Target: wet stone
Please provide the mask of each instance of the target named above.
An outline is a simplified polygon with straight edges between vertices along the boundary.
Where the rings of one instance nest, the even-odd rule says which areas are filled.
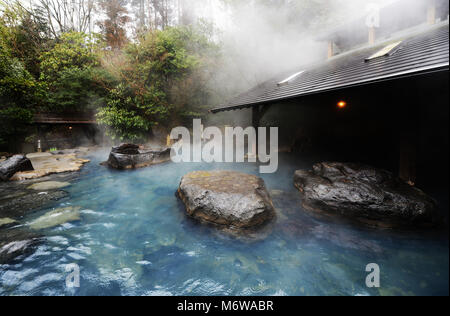
[[[171,148],[158,148],[146,149],[134,144],[123,144],[117,147],[113,147],[109,156],[108,161],[104,164],[112,168],[121,170],[128,169],[134,169],[147,167],[153,165],[162,163],[170,161],[170,156]]]
[[[433,227],[440,224],[440,217],[437,210],[435,201],[418,188],[413,187],[394,176],[390,172],[358,164],[342,163],[319,163],[314,166],[312,171],[299,170],[295,172],[294,183],[301,193],[304,207],[308,210],[333,216],[347,218],[370,226],[385,227]]]
[[[227,171],[200,171],[187,174],[182,179],[178,191],[178,195],[183,202],[185,206],[187,214],[191,217],[201,221],[227,227],[245,229],[259,226],[270,221],[275,216],[275,212],[272,201],[268,192],[262,179],[253,175]]]
[[[17,172],[10,180],[17,181],[28,180],[40,178],[50,175],[56,174],[60,174],[70,172],[75,172],[81,170],[84,164],[88,163],[89,160],[80,158],[75,154],[54,155],[50,153],[36,153],[32,154],[28,154],[27,157],[30,159],[34,169],[33,171],[25,171]]]
[[[70,222],[78,221],[81,219],[80,214],[80,207],[68,207],[64,208],[60,208],[47,213],[28,224],[32,229],[37,230],[55,227]]]
[[[36,183],[28,187],[28,189],[34,190],[37,191],[46,191],[50,190],[59,189],[67,187],[71,185],[69,182],[68,182],[48,181],[44,182]]]
[[[18,257],[32,254],[36,249],[38,245],[43,241],[42,236],[30,231],[23,229],[0,229],[0,264],[8,264]]]
[[[23,171],[29,171],[34,170],[30,160],[27,158],[21,155],[15,155],[10,158],[0,162],[0,181],[7,181],[12,177],[18,172]]]
[[[10,218],[0,218],[0,229],[2,228],[6,228],[17,223],[16,221]]]
[[[23,192],[24,194],[19,196],[8,199],[2,199],[0,202],[0,218],[8,217],[13,219],[17,219],[22,217],[34,210],[49,206],[57,201],[67,197],[69,195],[66,191],[56,190],[58,191],[42,192]]]

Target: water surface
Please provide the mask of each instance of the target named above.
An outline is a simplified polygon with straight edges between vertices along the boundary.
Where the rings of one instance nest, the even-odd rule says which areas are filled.
[[[258,174],[258,166],[251,164],[167,164],[134,171],[119,172],[99,166],[99,162],[106,159],[107,153],[91,156],[92,160],[66,190],[70,193],[70,198],[60,201],[50,209],[41,210],[24,220],[31,220],[57,207],[76,206],[82,209],[82,220],[42,231],[46,238],[35,253],[10,265],[0,266],[0,295],[430,295],[449,295],[449,250],[447,233],[398,233],[371,230],[315,218],[302,210],[297,192],[292,181],[294,170],[311,167],[312,163],[284,157],[276,174],[262,176],[273,195],[278,214],[276,222],[268,228],[263,237],[257,240],[239,239],[197,223],[185,216],[183,206],[174,194],[183,175],[194,170],[224,169]],[[370,289],[365,286],[366,266],[370,263],[377,263],[381,269],[381,289]],[[66,264],[78,263],[81,270],[81,287],[74,289],[65,288]]]

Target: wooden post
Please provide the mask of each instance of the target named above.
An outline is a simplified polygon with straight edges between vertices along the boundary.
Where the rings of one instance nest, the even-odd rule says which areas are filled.
[[[41,129],[39,123],[37,126],[37,134],[38,138],[36,146],[36,152],[42,152],[42,148],[41,135]]]
[[[420,134],[419,130],[420,126],[420,111],[419,104],[410,104],[408,109],[404,109],[403,114],[400,120],[399,147],[399,177],[403,180],[411,185],[415,185],[417,178],[417,163],[418,145]],[[421,100],[419,96],[417,100]]]
[[[368,41],[370,45],[373,45],[375,42],[376,38],[376,34],[375,27],[370,27],[369,30]]]
[[[256,145],[255,143],[252,149],[253,152],[251,153],[256,157],[258,154],[258,150],[259,150],[258,146],[259,138],[259,132],[258,130],[260,122],[260,106],[259,105],[252,107],[252,126],[255,128],[256,132]]]
[[[255,145],[253,149],[255,156],[257,156],[259,148],[258,147],[259,136],[258,129],[260,126],[261,120],[263,117],[267,112],[271,106],[271,104],[267,104],[265,105],[257,105],[253,107],[252,108],[252,126],[255,127],[257,140]]]
[[[435,0],[428,0],[427,17],[427,23],[430,25],[434,25],[436,22],[436,5]]]
[[[172,147],[173,143],[174,143],[172,139],[171,138],[170,133],[168,136],[167,134],[166,141],[166,147],[168,148]]]
[[[399,177],[403,180],[411,185],[415,185],[416,179],[416,154],[417,156],[416,147],[416,143],[415,135],[405,131],[400,137],[400,150],[399,173]]]
[[[328,43],[328,55],[327,53],[328,59],[329,59],[333,57],[334,55],[334,43],[331,39]]]

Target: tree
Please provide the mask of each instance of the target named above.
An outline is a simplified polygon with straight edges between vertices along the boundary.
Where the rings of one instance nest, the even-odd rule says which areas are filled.
[[[176,23],[186,25],[191,24],[195,21],[191,17],[189,8],[193,7],[193,0],[189,0],[189,6],[187,0],[131,0],[131,7],[137,22],[135,26],[137,34],[141,34],[150,29],[158,29],[162,30],[168,27],[178,25]]]
[[[99,27],[100,27],[108,45],[112,50],[118,50],[122,48],[128,41],[126,27],[127,23],[130,21],[127,10],[125,7],[127,1],[121,0],[102,0],[100,3],[101,8],[103,9],[107,17],[108,18],[98,23]]]
[[[99,72],[99,53],[100,43],[97,37],[77,32],[63,33],[59,40],[51,50],[44,52],[41,56],[41,81],[46,85],[48,94],[48,108],[54,111],[63,111],[67,110],[76,111],[82,111],[94,107],[99,101],[99,93],[97,85],[98,79],[94,78]]]
[[[43,12],[37,9],[33,10],[26,9],[18,2],[14,2],[9,4],[3,3],[3,12],[1,19],[4,26],[2,35],[4,43],[10,47],[12,56],[18,58],[24,65],[27,70],[37,79],[40,74],[40,66],[39,57],[43,51],[49,48],[51,44],[51,40],[49,36],[50,31],[45,17]]]
[[[12,138],[16,141],[22,136],[26,130],[26,126],[32,119],[34,110],[41,95],[41,91],[39,85],[18,59],[13,57],[0,35],[0,120],[2,123],[0,126],[0,147],[4,148],[10,143]],[[4,25],[0,24],[0,34],[4,33]]]
[[[126,50],[126,60],[119,74],[120,85],[111,91],[105,107],[100,109],[97,117],[99,123],[106,126],[109,134],[114,138],[130,141],[145,140],[151,133],[153,127],[160,124],[168,125],[186,122],[179,122],[198,115],[198,107],[205,105],[209,97],[206,83],[209,77],[214,71],[214,58],[218,58],[218,49],[212,39],[209,27],[180,27],[170,27],[164,30],[153,30],[140,37],[137,42],[129,45]]]
[[[91,33],[92,19],[94,8],[94,0],[38,0],[39,7],[46,13],[48,23],[54,37],[58,37],[62,33],[70,31],[85,32]]]

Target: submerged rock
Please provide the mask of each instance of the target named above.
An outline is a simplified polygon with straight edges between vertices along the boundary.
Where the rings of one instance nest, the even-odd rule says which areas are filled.
[[[68,182],[48,181],[44,182],[42,182],[34,184],[28,187],[28,189],[29,189],[37,191],[46,191],[50,190],[59,189],[70,186],[71,184]]]
[[[7,264],[18,257],[24,255],[28,255],[34,252],[37,247],[42,241],[42,237],[32,232],[26,230],[20,229],[2,229],[0,232],[0,264]]]
[[[344,163],[320,163],[313,166],[313,171],[306,171],[300,170],[295,172],[294,183],[302,194],[304,206],[309,210],[320,211],[330,214],[344,216],[372,226],[384,226],[388,227],[405,226],[434,226],[440,221],[436,208],[436,202],[420,190],[393,176],[390,172],[358,164]]]
[[[86,147],[80,147],[72,149],[68,149],[60,150],[53,153],[59,155],[75,154],[83,156],[83,155],[87,155],[91,150],[90,148]]]
[[[269,194],[262,179],[255,176],[236,172],[224,171],[201,171],[188,174],[182,178],[178,191],[178,195],[185,205],[186,209],[188,215],[196,219],[206,222],[233,228],[249,228],[258,226],[271,220],[275,215],[273,204]]]
[[[62,208],[49,212],[30,223],[29,227],[35,230],[37,230],[55,227],[69,222],[79,221],[81,219],[80,214],[80,207],[65,207],[67,208]]]
[[[17,223],[15,220],[8,218],[0,218],[0,228],[4,228],[8,227]]]
[[[130,144],[123,144],[117,147],[113,147],[108,160],[106,163],[109,167],[117,169],[133,169],[146,167],[152,165],[166,162],[170,160],[171,148],[151,149],[141,149],[138,145]]]
[[[24,216],[31,211],[39,209],[45,207],[51,206],[51,204],[64,198],[68,196],[68,192],[57,190],[59,191],[52,191],[44,193],[40,193],[34,192],[31,193],[27,192],[23,192],[23,195],[18,196],[0,200],[0,217],[9,217],[15,219],[20,218]]]
[[[21,155],[15,155],[8,159],[1,162],[0,163],[0,181],[7,181],[18,172],[21,171],[29,171],[34,170],[30,160],[25,157]]]

